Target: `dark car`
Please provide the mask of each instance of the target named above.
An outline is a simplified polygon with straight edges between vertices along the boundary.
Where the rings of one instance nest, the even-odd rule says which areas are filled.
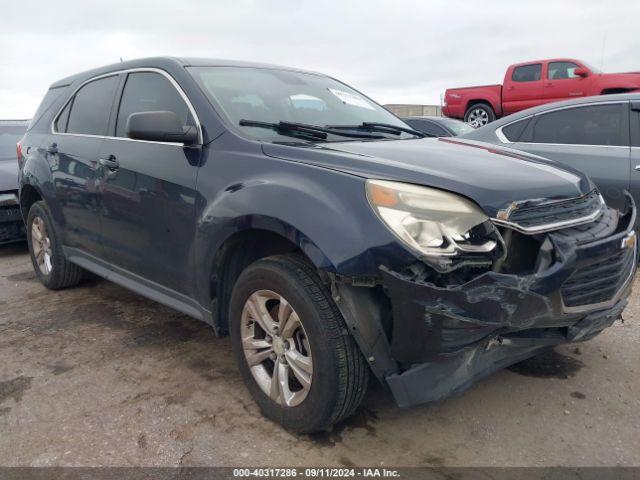
[[[594,182],[610,206],[623,209],[626,202],[626,190],[631,193],[636,203],[640,200],[640,93],[633,93],[584,98],[550,104],[526,110],[504,118],[466,134],[466,138],[497,144],[540,155],[585,172]]]
[[[266,416],[295,431],[310,432],[326,428],[354,412],[363,397],[370,373],[389,388],[401,407],[440,400],[471,385],[475,380],[554,345],[589,339],[619,319],[627,301],[635,271],[634,207],[631,200],[622,213],[608,208],[589,179],[577,171],[557,168],[544,159],[469,141],[425,138],[367,97],[331,77],[290,68],[203,59],[155,58],[126,62],[82,73],[52,84],[22,144],[20,205],[26,221],[33,267],[42,283],[53,290],[76,285],[86,269],[212,325],[218,335],[228,335],[245,384]]]
[[[412,117],[403,117],[402,120],[413,128],[431,137],[453,137],[466,134],[474,130],[474,127],[462,121],[452,118],[432,116],[416,116]]]
[[[0,120],[0,245],[26,240],[24,224],[20,211],[18,196],[18,170],[17,155],[18,143],[27,130],[28,120]]]

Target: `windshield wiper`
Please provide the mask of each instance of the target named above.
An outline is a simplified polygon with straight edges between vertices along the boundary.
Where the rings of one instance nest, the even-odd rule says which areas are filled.
[[[429,136],[433,136],[413,129],[392,124],[372,122],[363,122],[362,124],[356,125],[327,125],[325,128],[332,130],[362,130],[400,135],[402,133],[407,133],[422,138]]]
[[[257,121],[253,120],[242,119],[238,122],[240,126],[245,126],[265,128],[271,129],[277,131],[279,134],[296,137],[305,136],[312,139],[319,140],[324,140],[328,137],[326,133],[306,125],[283,122],[274,123]]]
[[[299,123],[282,121],[275,123],[258,121],[254,120],[243,119],[239,121],[239,126],[246,126],[272,129],[283,135],[296,136],[295,134],[299,133],[318,140],[325,140],[329,134],[353,138],[382,139],[385,137],[364,133],[346,132],[318,126]]]

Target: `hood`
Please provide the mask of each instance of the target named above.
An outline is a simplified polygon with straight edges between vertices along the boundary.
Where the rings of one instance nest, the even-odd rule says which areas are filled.
[[[6,160],[0,159],[0,192],[8,191],[13,190],[18,190],[18,165],[17,160]]]
[[[305,147],[276,144],[263,144],[263,150],[266,155],[288,160],[316,165],[363,177],[400,181],[443,189],[465,196],[474,201],[491,217],[495,217],[498,211],[515,201],[532,200],[559,200],[576,197],[590,192],[594,187],[591,181],[584,175],[537,156],[488,144],[466,140],[442,138],[378,141],[343,142]]]

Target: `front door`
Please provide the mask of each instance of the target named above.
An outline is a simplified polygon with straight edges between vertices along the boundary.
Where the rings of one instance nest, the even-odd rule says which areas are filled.
[[[79,249],[94,256],[103,257],[101,238],[100,209],[101,201],[97,186],[99,180],[96,169],[99,151],[107,131],[118,80],[118,74],[87,82],[70,99],[54,121],[53,133],[46,138],[43,146],[52,171],[52,181],[58,201],[52,205],[52,214],[62,233],[64,246]]]
[[[102,181],[104,245],[108,259],[113,266],[186,295],[192,291],[192,259],[195,228],[196,178],[200,150],[196,147],[188,147],[175,143],[132,140],[126,137],[126,125],[130,114],[148,111],[174,111],[185,124],[195,124],[189,108],[170,80],[159,72],[142,71],[128,73],[122,92],[113,132],[114,136],[106,138],[100,149],[99,158]]]
[[[581,77],[573,73],[579,66],[572,62],[563,61],[561,62],[548,62],[543,91],[543,97],[545,102],[559,101],[560,100],[586,96],[588,89],[589,77]]]

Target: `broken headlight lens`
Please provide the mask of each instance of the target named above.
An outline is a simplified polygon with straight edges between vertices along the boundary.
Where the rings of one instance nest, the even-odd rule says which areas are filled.
[[[393,233],[412,248],[427,257],[452,257],[463,253],[473,254],[493,252],[497,245],[497,233],[487,217],[477,205],[463,197],[442,190],[398,182],[375,180],[368,180],[366,184],[367,199],[378,215]]]

